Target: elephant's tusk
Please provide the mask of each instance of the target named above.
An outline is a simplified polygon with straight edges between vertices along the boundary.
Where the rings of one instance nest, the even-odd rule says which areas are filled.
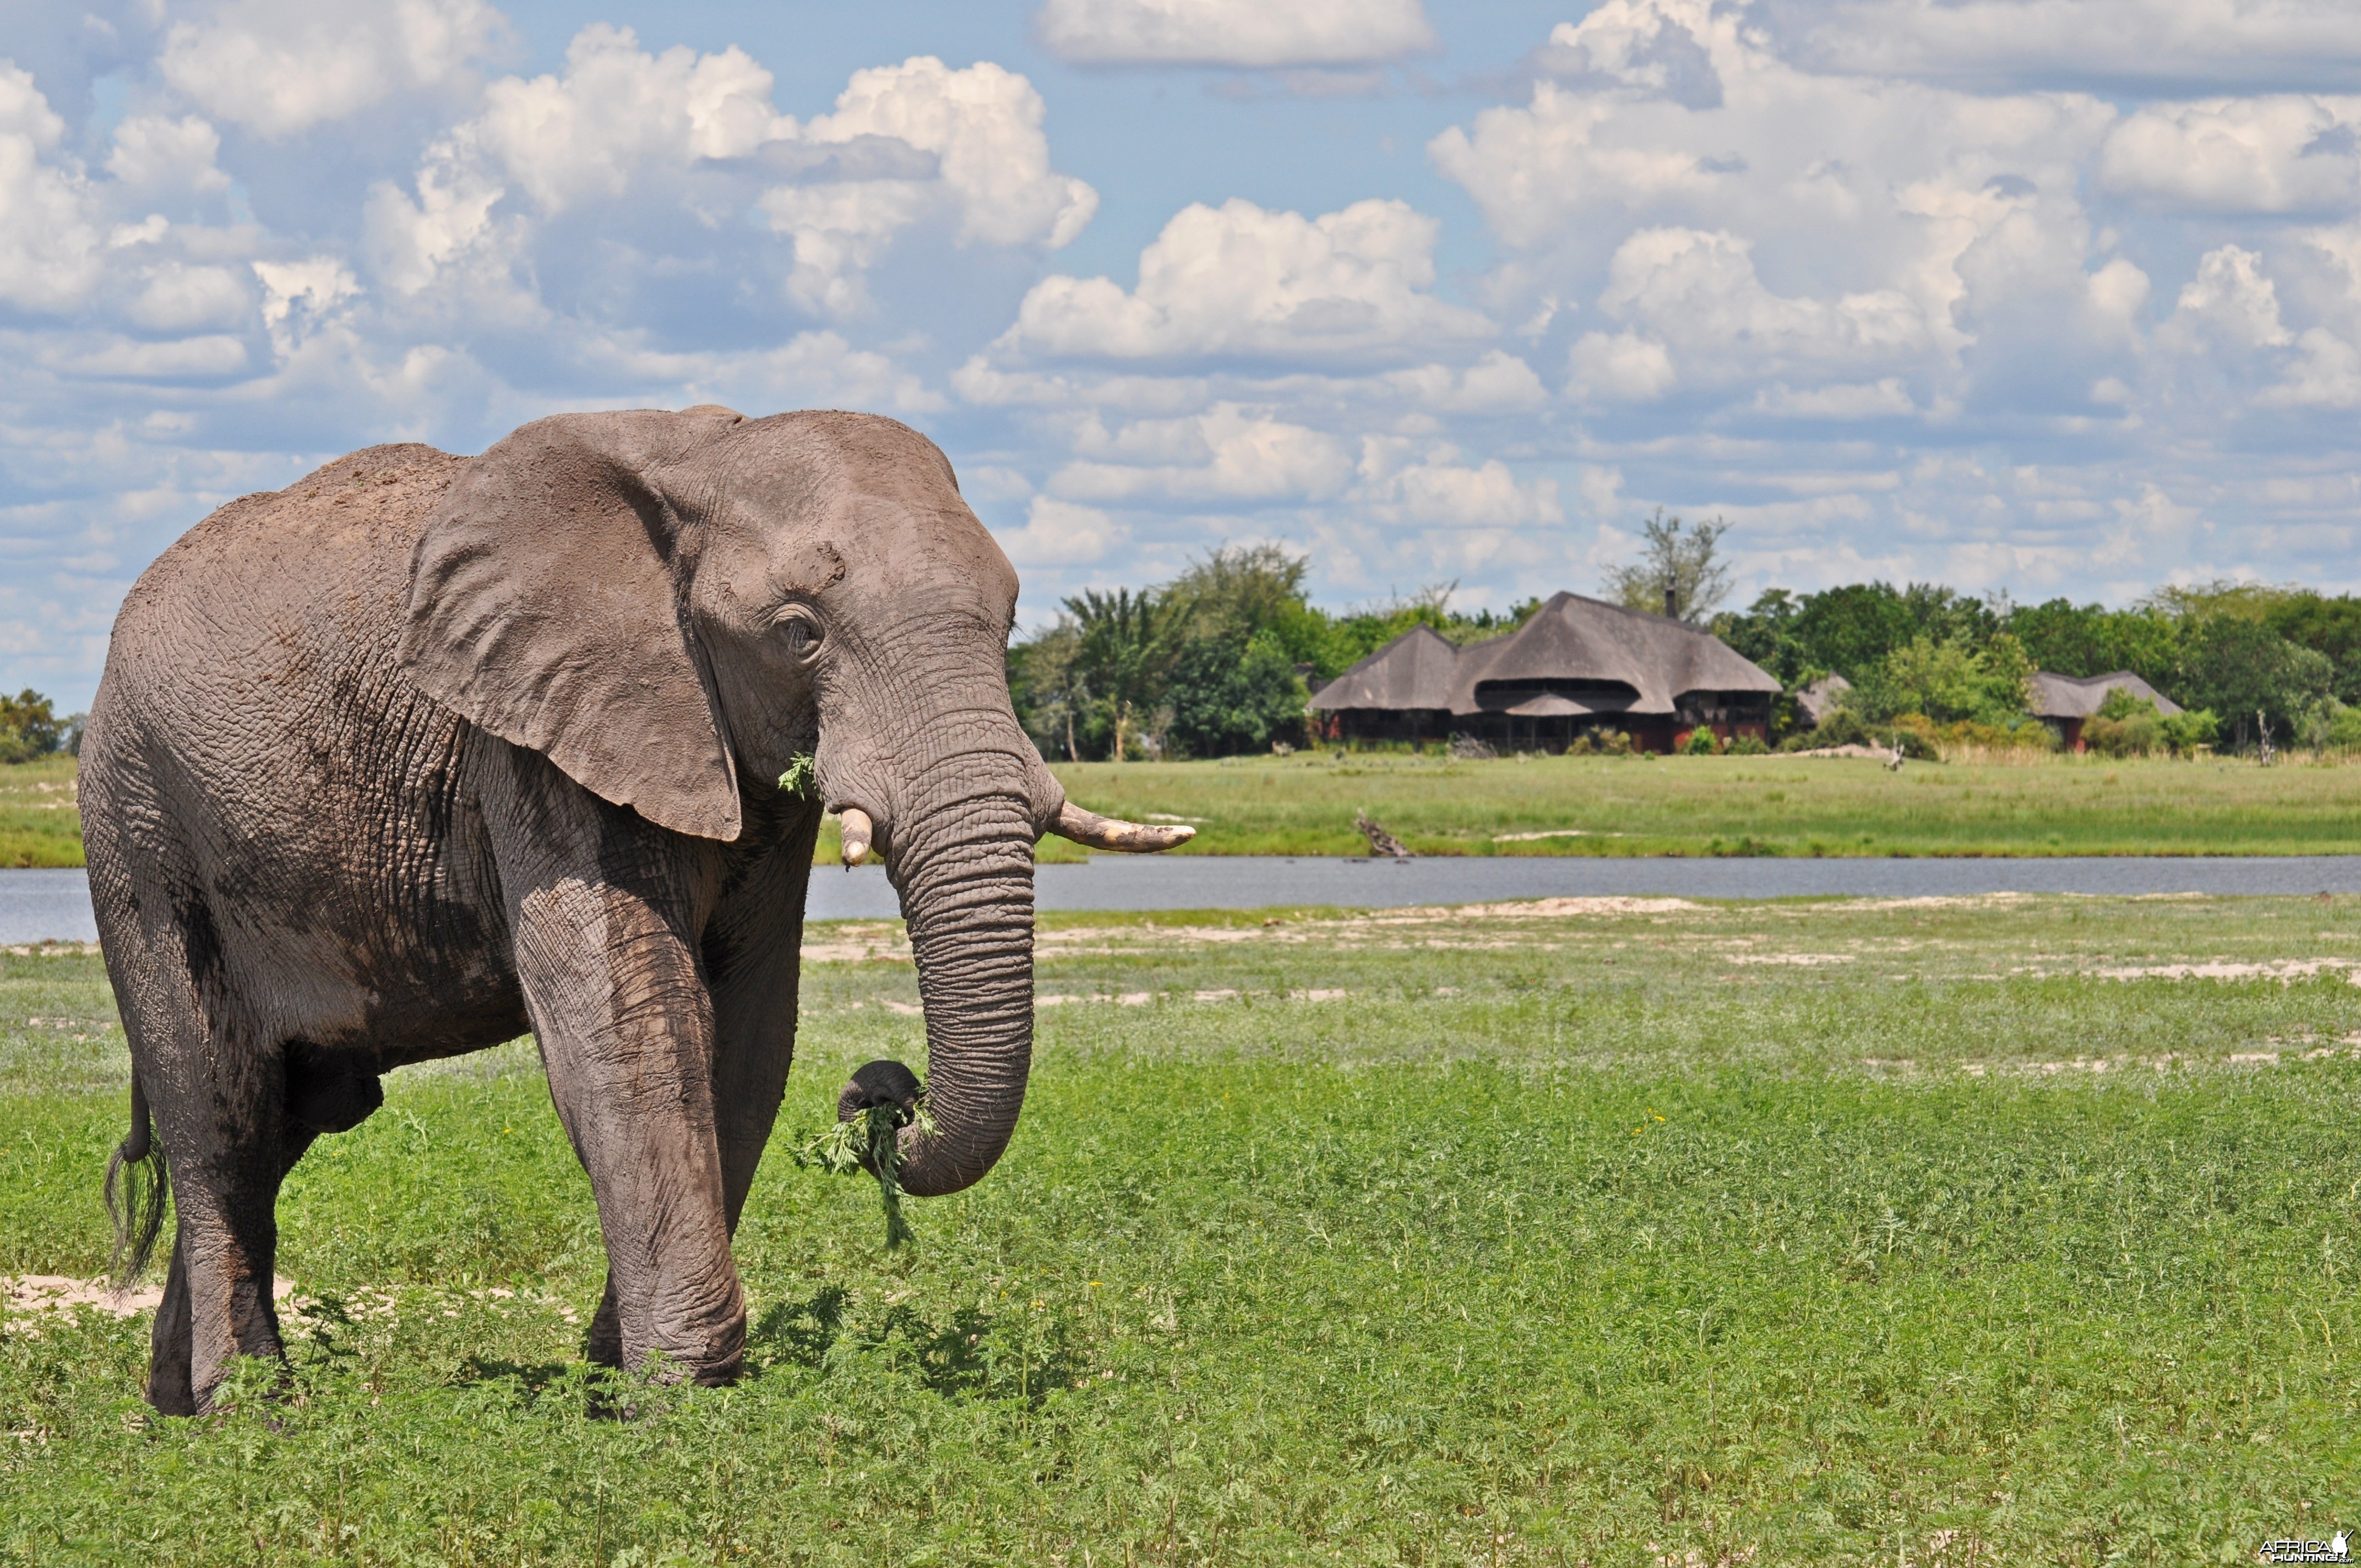
[[[869,855],[873,835],[873,822],[866,813],[855,807],[847,807],[840,813],[841,829],[841,859],[846,867],[857,866]]]
[[[1152,852],[1170,850],[1195,837],[1193,826],[1146,826],[1102,817],[1076,806],[1070,801],[1063,804],[1049,831],[1088,848],[1124,852]]]

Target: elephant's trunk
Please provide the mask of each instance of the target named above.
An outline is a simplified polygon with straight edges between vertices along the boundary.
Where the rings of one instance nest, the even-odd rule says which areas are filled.
[[[1007,781],[972,779],[950,803],[938,799],[893,837],[887,864],[902,902],[917,971],[929,1049],[926,1100],[934,1131],[904,1130],[899,1184],[914,1196],[942,1196],[975,1183],[992,1168],[1012,1137],[1025,1099],[1033,1030],[1033,808]]]

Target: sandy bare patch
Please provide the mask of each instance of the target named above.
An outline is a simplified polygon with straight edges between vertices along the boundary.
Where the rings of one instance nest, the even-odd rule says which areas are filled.
[[[13,956],[32,957],[98,956],[103,952],[100,944],[93,943],[46,941],[38,944],[7,946],[0,950]]]
[[[8,1311],[36,1314],[71,1312],[75,1307],[89,1307],[118,1318],[127,1318],[159,1306],[163,1292],[161,1284],[149,1284],[117,1292],[109,1280],[44,1275],[0,1276],[0,1300]],[[297,1287],[285,1278],[273,1278],[273,1299],[284,1300]]]
[[[1485,905],[1427,907],[1400,912],[1400,916],[1427,920],[1560,918],[1612,915],[1662,915],[1681,912],[1709,913],[1705,906],[1682,898],[1617,895],[1554,897]]]
[[[1491,841],[1495,843],[1528,842],[1565,838],[1600,837],[1623,837],[1625,834],[1579,829],[1558,829],[1521,832],[1492,836]]]
[[[1841,954],[1794,952],[1760,954],[1736,953],[1725,955],[1725,961],[1737,965],[1784,966],[1810,968],[1855,962],[1855,955]]]
[[[800,958],[807,962],[912,961],[907,935],[898,922],[844,922],[831,925],[818,940],[807,939],[800,950]]]
[[[2317,959],[2252,961],[2214,960],[2200,963],[2177,963],[2089,970],[2097,978],[2120,981],[2145,979],[2193,979],[2231,981],[2269,978],[2288,984],[2297,980],[2315,978],[2324,971],[2343,970],[2349,982],[2361,986],[2361,970],[2351,958],[2321,958]]]
[[[1929,895],[1885,899],[1856,899],[1800,905],[1799,913],[1828,912],[1851,914],[1868,911],[1915,909],[1980,908],[2009,905],[2030,901],[2035,895],[2013,892],[1999,892],[1977,895]]]

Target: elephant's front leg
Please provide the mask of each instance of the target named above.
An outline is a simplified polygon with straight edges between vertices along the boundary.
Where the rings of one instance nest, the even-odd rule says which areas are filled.
[[[590,1354],[632,1369],[661,1354],[666,1375],[714,1385],[733,1378],[741,1367],[745,1330],[745,1303],[730,1250],[724,1180],[712,1096],[713,1012],[691,948],[682,936],[686,913],[660,878],[636,885],[574,874],[538,878],[513,905],[517,966],[559,1114],[592,1183],[609,1261],[609,1290],[591,1334]]]

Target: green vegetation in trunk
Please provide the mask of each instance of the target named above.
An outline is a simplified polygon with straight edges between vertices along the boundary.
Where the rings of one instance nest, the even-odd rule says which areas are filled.
[[[796,1164],[837,1175],[870,1174],[877,1182],[886,1223],[885,1247],[890,1251],[916,1239],[903,1212],[903,1191],[898,1180],[901,1159],[899,1131],[905,1125],[915,1124],[921,1134],[930,1135],[937,1130],[922,1102],[914,1116],[906,1117],[894,1106],[871,1106],[805,1139],[795,1150]]]

